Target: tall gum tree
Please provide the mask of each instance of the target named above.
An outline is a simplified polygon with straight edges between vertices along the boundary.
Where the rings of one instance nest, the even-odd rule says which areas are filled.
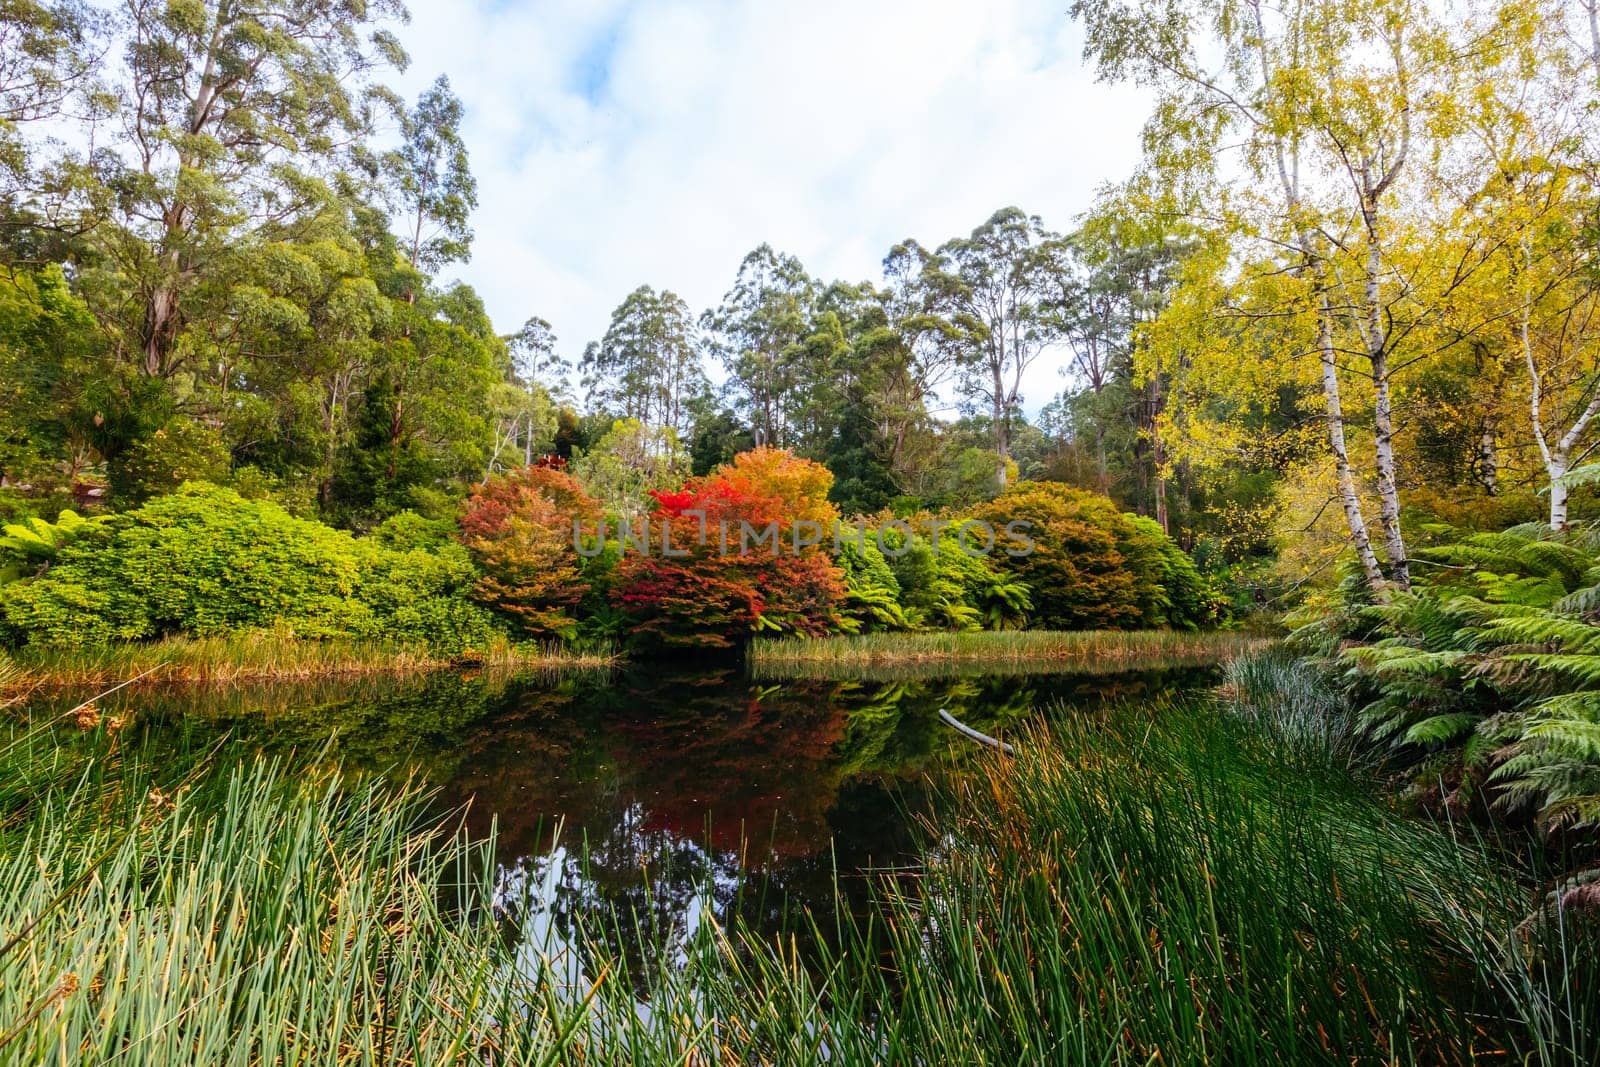
[[[128,299],[106,307],[110,327],[147,377],[168,378],[185,364],[182,340],[189,300],[197,287],[220,270],[219,263],[242,254],[262,231],[281,236],[301,218],[315,218],[327,200],[326,178],[342,163],[344,149],[371,130],[371,98],[366,91],[371,73],[386,66],[403,67],[406,55],[383,23],[407,17],[399,0],[288,0],[251,4],[238,0],[130,0],[114,25],[112,35],[121,47],[121,62],[107,66],[104,76],[118,130],[114,147],[97,149],[60,172],[95,231],[95,245],[128,290]]]
[[[1001,491],[1007,486],[1012,417],[1021,400],[1021,385],[1025,371],[1059,336],[1058,320],[1047,312],[1047,301],[1062,288],[1061,278],[1065,271],[1066,245],[1059,236],[1045,229],[1040,219],[1012,206],[999,210],[967,237],[948,241],[927,258],[917,278],[925,313],[940,320],[939,333],[960,352],[958,388],[965,401],[989,415],[996,459],[996,481]]]
[[[707,311],[700,319],[712,353],[720,358],[726,368],[730,385],[762,445],[777,447],[789,446],[792,433],[788,408],[795,395],[793,367],[795,352],[808,335],[820,287],[796,257],[777,252],[765,243],[744,257],[733,285],[716,308]]]
[[[584,384],[593,407],[619,417],[637,419],[648,425],[687,431],[690,400],[706,389],[694,320],[685,301],[673,292],[642,285],[633,292],[615,309],[603,339],[587,346],[581,362]]]

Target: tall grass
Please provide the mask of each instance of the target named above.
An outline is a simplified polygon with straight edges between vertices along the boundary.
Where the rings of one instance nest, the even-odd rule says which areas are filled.
[[[959,1058],[962,1041],[985,1050],[984,1062],[1225,1062],[1234,1063],[1464,1062],[1512,1046],[1525,1051],[1562,1044],[1530,1023],[1541,1004],[1505,998],[1506,975],[1522,970],[1511,932],[1526,910],[1526,892],[1501,867],[1431,827],[1396,818],[1344,775],[1284,766],[1233,723],[1170,706],[1116,712],[1097,721],[1074,716],[1017,741],[1019,755],[958,783],[944,847],[926,880],[889,908],[892,956],[907,966],[895,1022],[924,1063]],[[1586,981],[1600,976],[1587,960]]]
[[[1287,766],[1242,723],[1207,706],[1168,705],[1062,717],[1019,738],[1016,758],[988,757],[948,787],[946,813],[930,824],[921,873],[884,874],[868,917],[838,920],[810,953],[716,920],[715,887],[708,886],[697,923],[655,932],[668,952],[626,953],[600,913],[557,926],[548,907],[549,888],[508,877],[490,839],[474,842],[422,819],[420,790],[299,774],[232,750],[140,757],[136,737],[31,733],[0,754],[0,1060],[11,1062],[844,1064],[1455,1063],[1501,1058],[1553,1064],[1595,1062],[1600,1046],[1591,994],[1600,978],[1600,948],[1571,914],[1530,912],[1526,883],[1500,861],[1434,827],[1398,818],[1335,767]]]
[[[37,688],[107,686],[135,679],[142,683],[221,684],[250,681],[303,680],[345,675],[417,673],[461,665],[519,669],[581,669],[611,665],[616,658],[607,651],[577,653],[558,644],[528,645],[499,640],[487,648],[447,656],[422,646],[379,641],[309,640],[267,631],[203,637],[174,637],[150,643],[128,643],[96,648],[27,647],[13,654],[15,672],[9,680],[0,677],[0,693],[14,694]]]
[[[859,678],[863,669],[919,667],[969,669],[975,666],[1010,673],[1071,671],[1081,673],[1154,669],[1215,663],[1264,644],[1261,638],[1228,632],[1195,633],[1164,630],[1139,631],[1003,631],[870,634],[809,639],[759,639],[752,644],[750,660],[757,677]]]
[[[1229,711],[1252,726],[1260,741],[1273,744],[1278,755],[1294,761],[1337,766],[1353,771],[1374,769],[1389,746],[1374,738],[1334,679],[1319,663],[1298,655],[1280,643],[1235,657],[1225,665],[1222,695]]]
[[[5,849],[0,876],[0,1061],[153,1064],[551,1062],[561,1034],[533,1021],[538,992],[509,978],[499,932],[489,915],[493,840],[474,843],[420,820],[422,795],[413,784],[392,788],[328,778],[310,782],[272,762],[197,757],[180,773],[164,758],[158,774],[147,761],[117,759],[115,746],[83,761],[24,742],[7,753],[8,782],[26,779],[30,788],[5,790]]]

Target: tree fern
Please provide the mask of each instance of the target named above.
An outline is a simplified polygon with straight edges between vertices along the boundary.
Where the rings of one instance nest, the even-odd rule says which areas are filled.
[[[1375,735],[1403,748],[1455,751],[1463,768],[1487,767],[1500,805],[1533,807],[1548,825],[1600,824],[1600,607],[1600,531],[1586,527],[1561,535],[1531,525],[1423,550],[1418,556],[1439,566],[1424,571],[1412,590],[1375,606],[1353,601],[1345,618],[1355,618],[1364,643],[1341,653],[1348,685],[1371,695],[1361,715]]]

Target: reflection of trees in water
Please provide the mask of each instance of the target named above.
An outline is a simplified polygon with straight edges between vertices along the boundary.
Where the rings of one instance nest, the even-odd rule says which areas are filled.
[[[1083,677],[1037,675],[858,682],[756,683],[728,669],[670,670],[653,663],[603,675],[508,679],[443,673],[405,680],[231,690],[224,701],[213,691],[144,693],[130,700],[143,719],[232,731],[273,751],[324,752],[347,767],[389,773],[418,773],[442,787],[443,806],[468,804],[468,827],[481,835],[494,825],[507,880],[552,874],[555,891],[548,918],[559,926],[585,916],[590,935],[605,934],[619,952],[659,943],[701,906],[725,922],[736,909],[754,930],[782,930],[801,907],[826,920],[841,892],[847,907],[864,905],[870,870],[908,862],[916,849],[911,822],[926,809],[927,785],[949,761],[977,758],[981,750],[938,720],[941,707],[980,730],[1003,734],[1043,707],[1057,714],[1090,714],[1097,703],[1141,700],[1214,680],[1214,672],[1190,670]]]

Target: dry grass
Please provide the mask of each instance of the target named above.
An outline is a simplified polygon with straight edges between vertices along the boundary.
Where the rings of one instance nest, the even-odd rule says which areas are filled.
[[[499,641],[486,648],[448,656],[417,646],[371,641],[312,641],[271,633],[249,633],[200,638],[170,638],[157,642],[82,649],[25,649],[12,655],[10,675],[0,671],[0,703],[11,702],[40,689],[159,684],[221,685],[262,681],[300,681],[340,676],[405,675],[456,667],[515,670],[586,669],[610,666],[617,660],[613,652],[577,653],[555,644],[537,645]]]
[[[931,668],[977,668],[1002,673],[1025,673],[1045,671],[1106,672],[1193,666],[1223,662],[1267,643],[1261,637],[1233,632],[1198,632],[1158,631],[1008,631],[875,634],[813,639],[759,640],[752,647],[751,661],[757,675],[771,677],[834,677],[842,672]]]

